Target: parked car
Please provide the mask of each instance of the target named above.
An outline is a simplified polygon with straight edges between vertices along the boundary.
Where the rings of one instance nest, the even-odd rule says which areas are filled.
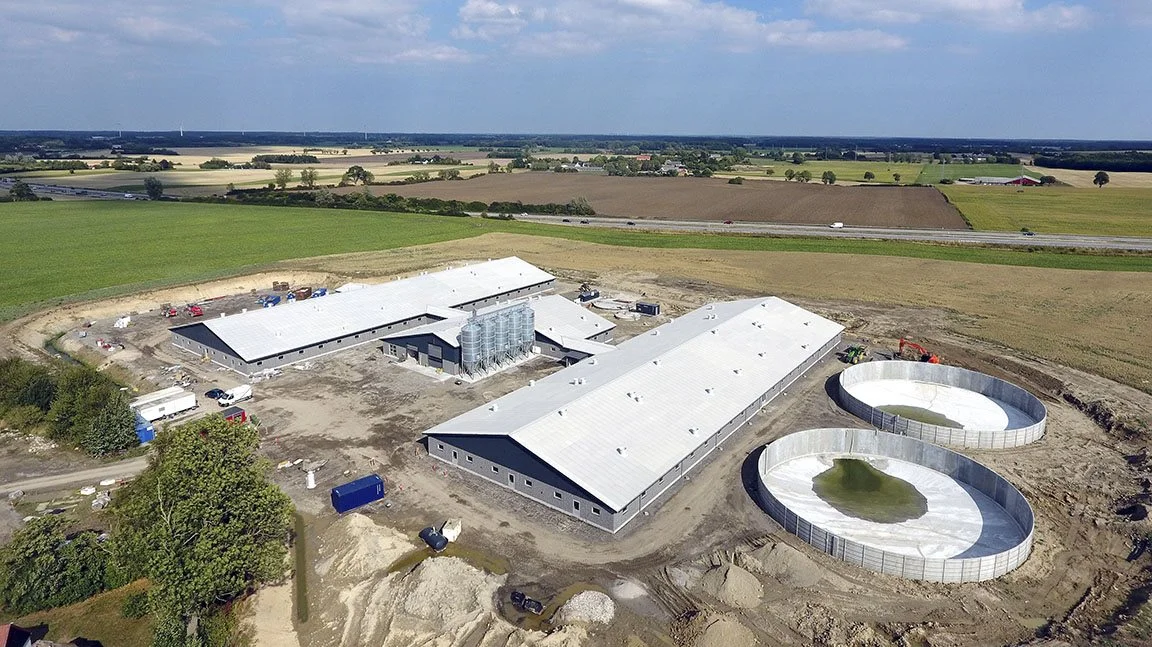
[[[218,388],[213,388],[208,391],[205,394],[206,397],[213,400],[218,400],[226,394],[225,390]]]
[[[842,222],[834,222],[829,225],[830,228],[837,229],[844,228],[844,223]]]
[[[722,224],[729,225],[733,224],[733,220],[726,220],[722,222],[724,223]]]
[[[637,224],[633,221],[627,221],[627,223],[626,224],[630,226],[634,226]]]
[[[570,223],[571,221],[571,219],[567,218],[562,219],[563,224],[564,223]]]
[[[590,224],[590,221],[586,219],[584,219],[580,221],[580,224]]]
[[[1035,236],[1035,232],[1031,231],[1026,231],[1021,233],[1024,235],[1029,237],[1034,236]]]

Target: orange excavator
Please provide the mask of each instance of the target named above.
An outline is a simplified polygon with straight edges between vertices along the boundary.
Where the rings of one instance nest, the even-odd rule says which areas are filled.
[[[919,361],[935,364],[940,364],[940,357],[929,351],[924,347],[916,343],[900,338],[899,347],[897,356],[903,358],[904,356],[906,347],[911,350],[917,353]]]

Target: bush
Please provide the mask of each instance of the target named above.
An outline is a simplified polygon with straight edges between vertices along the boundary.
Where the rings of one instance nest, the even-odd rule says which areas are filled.
[[[744,178],[738,176],[733,178],[729,179],[727,183],[737,185],[742,185],[744,181]]]
[[[23,405],[14,407],[0,414],[0,418],[11,428],[22,431],[26,431],[44,422],[46,416],[45,412],[38,407],[30,405]]]
[[[954,184],[954,180],[950,178],[943,178],[938,182],[941,184],[949,185]]]
[[[123,617],[131,619],[138,619],[146,616],[149,612],[148,595],[146,591],[139,591],[130,594],[124,599],[121,610]]]

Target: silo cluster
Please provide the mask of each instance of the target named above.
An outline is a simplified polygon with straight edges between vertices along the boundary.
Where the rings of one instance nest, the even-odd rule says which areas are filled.
[[[534,313],[525,301],[498,310],[472,315],[461,328],[459,337],[461,352],[461,363],[463,371],[470,375],[486,372],[515,360],[531,351],[535,336]]]

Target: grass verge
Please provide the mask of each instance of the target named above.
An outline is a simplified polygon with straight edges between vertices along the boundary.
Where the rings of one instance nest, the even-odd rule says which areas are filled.
[[[120,588],[103,593],[73,605],[38,612],[13,620],[15,624],[28,629],[46,626],[47,633],[42,636],[37,632],[38,637],[61,643],[70,643],[78,638],[96,641],[108,647],[150,647],[152,638],[152,622],[150,617],[135,619],[125,618],[122,613],[123,602],[130,594],[146,590],[148,584],[143,579]]]

